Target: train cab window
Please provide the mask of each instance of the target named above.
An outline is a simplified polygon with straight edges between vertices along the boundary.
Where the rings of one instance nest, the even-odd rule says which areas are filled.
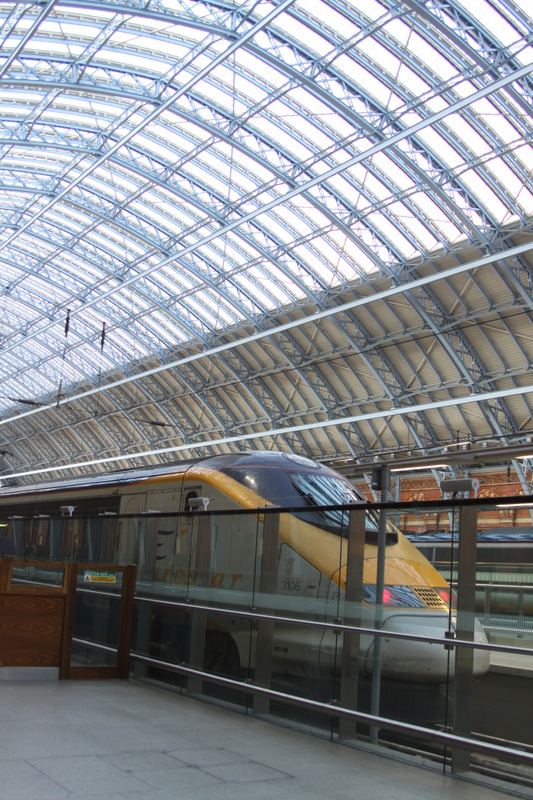
[[[294,515],[313,525],[343,538],[348,535],[349,515],[349,506],[366,503],[365,499],[350,482],[330,469],[304,459],[289,458],[286,454],[276,454],[272,453],[268,463],[263,462],[259,465],[252,455],[248,457],[244,455],[235,456],[231,461],[221,458],[216,465],[223,473],[249,488],[265,501],[291,510]],[[365,525],[367,541],[372,542],[376,539],[378,527],[377,516],[369,511]],[[397,543],[397,532],[387,533],[387,544]],[[331,508],[331,506],[343,506],[343,508]]]
[[[266,501],[284,508],[290,508],[295,516],[323,529],[340,536],[347,536],[349,517],[347,508],[331,509],[324,509],[325,506],[346,506],[363,503],[364,499],[349,482],[332,471],[315,464],[310,468],[287,468],[286,462],[277,462],[268,467],[251,463],[223,466],[221,471],[251,489]]]
[[[313,510],[309,518],[297,512],[297,516],[303,517],[314,524],[332,532],[342,535],[347,535],[348,519],[348,512],[343,509],[327,509],[323,507],[336,505],[343,506],[355,503],[360,503],[361,499],[357,496],[351,486],[343,480],[329,474],[294,473],[290,475],[292,485],[295,491]]]

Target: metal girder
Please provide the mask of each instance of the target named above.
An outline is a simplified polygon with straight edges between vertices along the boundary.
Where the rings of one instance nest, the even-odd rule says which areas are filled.
[[[505,0],[492,4],[502,26],[488,25],[479,11],[449,1],[383,3],[380,8],[333,0],[244,3],[188,3],[58,0],[48,4],[6,5],[0,31],[6,57],[0,68],[0,85],[8,101],[0,106],[0,265],[5,264],[6,286],[0,286],[0,378],[7,399],[0,429],[21,442],[16,452],[25,463],[38,462],[37,450],[27,444],[33,432],[52,463],[62,462],[69,450],[121,457],[145,449],[149,459],[203,445],[219,450],[248,433],[250,446],[260,435],[268,447],[279,441],[311,456],[328,457],[335,448],[369,457],[381,448],[434,447],[458,425],[473,436],[488,429],[511,438],[532,427],[524,363],[530,362],[531,258],[523,251],[460,284],[448,266],[509,248],[510,236],[530,235],[533,204],[527,180],[532,162],[530,20]],[[182,421],[175,432],[146,428],[136,417],[139,404],[147,413],[161,395],[163,419]],[[198,431],[187,422],[186,393],[202,396],[204,427]],[[17,411],[11,400],[36,394],[48,401],[48,408]],[[166,371],[173,396],[166,406],[156,366]],[[519,328],[505,312],[517,297],[524,315]],[[368,305],[345,306],[352,293],[368,296]],[[62,416],[89,433],[70,436]],[[420,338],[424,326],[433,340],[434,358]],[[73,321],[69,338],[63,332],[67,309]],[[105,350],[99,336],[103,319],[108,326]],[[513,349],[502,351],[502,335],[512,338]],[[269,339],[269,364],[260,353]],[[360,412],[353,381],[365,402]],[[468,410],[475,399],[479,423]],[[416,283],[434,271],[435,282]],[[400,309],[395,291],[405,288]],[[343,368],[337,376],[330,353]],[[495,282],[501,274],[501,302]]]

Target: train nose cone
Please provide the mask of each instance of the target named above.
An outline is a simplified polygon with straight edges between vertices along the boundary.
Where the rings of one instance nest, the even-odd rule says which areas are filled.
[[[427,641],[427,639],[444,639],[449,628],[449,621],[447,615],[439,614],[426,614],[406,613],[392,614],[384,619],[382,626],[384,632],[395,633],[417,638],[406,638],[382,636],[381,655],[381,674],[385,678],[417,682],[445,682],[448,678],[453,679],[455,671],[455,649],[441,642]],[[489,670],[490,654],[488,650],[475,649],[473,671],[476,676],[484,674]],[[373,672],[374,645],[372,642],[365,655],[364,669],[368,675]],[[487,639],[483,628],[477,619],[475,623],[474,641],[478,643],[487,643]],[[455,626],[451,628],[455,637]]]

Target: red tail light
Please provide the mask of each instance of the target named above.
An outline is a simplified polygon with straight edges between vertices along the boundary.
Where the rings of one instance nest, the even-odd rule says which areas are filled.
[[[436,589],[436,590],[439,595],[446,604],[449,605],[450,601],[450,590],[444,587],[440,587]]]
[[[446,605],[450,606],[450,602],[452,608],[456,608],[456,597],[454,592],[447,587],[435,587],[435,590],[446,604]]]

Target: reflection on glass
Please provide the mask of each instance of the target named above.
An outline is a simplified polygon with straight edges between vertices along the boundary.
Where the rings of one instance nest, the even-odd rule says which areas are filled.
[[[60,568],[43,566],[34,566],[27,564],[17,563],[13,565],[11,580],[12,585],[29,585],[39,587],[62,587],[64,580],[64,569]]]
[[[73,520],[43,520],[11,525],[23,545],[30,543],[32,532],[49,530],[49,554],[83,552],[94,558],[105,553],[117,560],[134,559],[138,566],[132,650],[155,660],[151,665],[142,664],[142,675],[236,703],[253,705],[254,713],[271,713],[342,736],[329,711],[339,705],[369,711],[373,673],[380,674],[380,715],[470,737],[508,738],[533,747],[533,737],[520,700],[528,695],[527,677],[533,665],[533,579],[527,530],[504,532],[462,525],[458,508],[446,513],[428,510],[423,522],[448,528],[408,539],[391,526],[407,518],[411,509],[394,509],[387,541],[383,598],[376,598],[377,557],[376,516],[360,512],[361,539],[365,528],[364,557],[355,564],[348,561],[348,514],[324,511],[315,504],[343,497],[346,489],[342,479],[338,486],[311,472],[302,476],[290,469],[277,489],[278,473],[247,474],[246,480],[262,481],[261,490],[283,491],[295,501],[296,513],[264,508],[243,512],[163,513],[130,517],[123,526],[117,518],[90,520],[83,529]],[[117,645],[121,575],[95,565],[80,573],[74,638],[113,647]],[[326,704],[324,710],[309,713],[277,698],[258,701],[247,688],[254,685]],[[54,568],[43,570],[22,563],[13,582],[61,585],[64,573]],[[115,655],[78,642],[73,647],[73,664],[115,664]],[[474,536],[473,585],[460,579],[458,554],[462,538]],[[239,681],[241,690],[164,668],[165,663]],[[377,670],[374,659],[377,599],[383,610],[381,661]],[[356,598],[344,599],[349,570],[361,567]],[[368,737],[368,728],[359,725],[354,735]],[[391,735],[380,730],[379,741],[388,742]],[[467,685],[456,678],[472,673]],[[505,645],[508,652],[490,651]],[[531,656],[517,651],[531,648]]]
[[[237,515],[188,514],[175,517],[165,516],[142,520],[142,525],[139,531],[138,550],[137,591],[142,594],[153,593],[157,595],[194,600],[209,604],[215,597],[220,601],[238,605],[247,604],[254,587],[254,579],[257,572],[258,542],[262,523],[257,514]]]
[[[116,597],[110,597],[96,591],[92,592],[83,592],[77,591],[76,598],[74,621],[73,638],[114,648],[118,645],[121,600],[120,594]],[[74,641],[72,650],[71,665],[89,664],[93,666],[100,665],[116,664],[116,654],[110,654]]]

